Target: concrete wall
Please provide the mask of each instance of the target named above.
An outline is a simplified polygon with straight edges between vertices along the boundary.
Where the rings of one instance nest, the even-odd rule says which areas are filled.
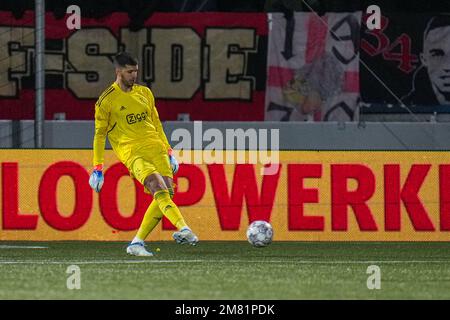
[[[181,128],[185,129],[192,135],[202,136],[205,131],[212,128],[216,128],[226,136],[226,130],[240,128],[244,130],[253,129],[279,129],[280,150],[293,149],[336,150],[450,150],[450,122],[441,123],[419,122],[414,123],[386,122],[337,123],[333,122],[314,123],[306,122],[202,122],[199,130],[200,123],[195,124],[198,128],[194,131],[194,122],[174,122],[163,123],[166,134],[170,141],[175,130]],[[46,148],[91,148],[94,131],[94,121],[47,121],[45,125],[45,134],[44,139]],[[0,123],[0,148],[7,148],[18,147],[29,148],[34,148],[34,121],[28,121],[13,122],[3,119]],[[210,141],[202,141],[202,147],[209,145]],[[179,142],[171,141],[173,147]]]

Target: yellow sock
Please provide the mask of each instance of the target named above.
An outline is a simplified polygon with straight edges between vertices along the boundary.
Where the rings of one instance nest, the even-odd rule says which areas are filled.
[[[146,238],[157,225],[160,221],[163,215],[162,211],[160,210],[158,202],[155,200],[153,200],[148,208],[145,213],[143,220],[137,233],[136,237],[144,241]],[[173,189],[169,187],[169,192],[171,199],[173,196]]]
[[[179,230],[184,227],[187,227],[187,225],[183,218],[179,209],[176,205],[172,200],[170,196],[169,190],[160,190],[154,194],[154,198],[158,203],[160,209],[164,215],[164,216],[168,218],[171,223]]]
[[[153,200],[147,210],[144,216],[143,220],[137,233],[137,237],[142,240],[145,240],[146,238],[150,233],[157,225],[160,221],[163,215],[163,214],[160,209],[157,201]]]

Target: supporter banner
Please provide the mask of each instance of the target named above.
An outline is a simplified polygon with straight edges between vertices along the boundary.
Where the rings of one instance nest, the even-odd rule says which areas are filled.
[[[267,34],[267,19],[265,14],[249,13],[155,13],[144,23],[145,27],[138,30],[130,30],[128,15],[124,13],[116,13],[101,19],[81,19],[81,30],[69,30],[66,25],[66,18],[56,20],[52,14],[46,14],[46,120],[61,117],[68,119],[93,119],[93,106],[100,93],[116,79],[111,58],[122,48],[136,55],[139,61],[139,82],[151,87],[157,100],[158,111],[162,120],[176,120],[188,113],[191,120],[264,120],[264,93],[266,78]],[[26,12],[22,20],[16,20],[10,12],[0,12],[0,119],[34,119],[34,12]]]
[[[268,73],[266,96],[266,108],[265,119],[271,121],[350,121],[357,120],[358,114],[357,108],[359,97],[359,40],[361,13],[328,13],[320,18],[314,13],[296,12],[292,17],[287,17],[281,13],[274,13],[269,16],[270,29],[269,36]]]
[[[178,189],[174,199],[186,219],[202,240],[245,240],[245,230],[250,222],[259,219],[270,221],[274,228],[274,240],[330,241],[450,241],[450,166],[447,152],[404,152],[280,151],[280,168],[271,175],[261,175],[261,165],[245,164],[228,165],[218,164],[182,164],[176,178]],[[3,150],[0,155],[1,169],[1,217],[0,240],[113,240],[128,241],[133,237],[151,200],[150,196],[144,193],[141,185],[130,178],[125,168],[117,162],[111,150],[106,152],[105,184],[99,194],[93,193],[88,184],[91,150]],[[151,240],[171,240],[172,226],[165,220],[151,235]]]
[[[425,14],[413,14],[387,13],[383,12],[380,30],[368,30],[364,23],[362,27],[361,48],[361,59],[364,64],[361,68],[361,97],[363,101],[375,104],[361,111],[368,113],[372,112],[379,113],[393,112],[397,113],[418,112],[450,112],[450,63],[448,57],[450,53],[450,16],[436,16]],[[407,105],[408,109],[402,108],[401,104]]]

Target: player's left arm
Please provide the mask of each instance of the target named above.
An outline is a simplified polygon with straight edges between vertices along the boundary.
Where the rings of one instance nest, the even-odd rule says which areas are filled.
[[[91,174],[89,179],[89,183],[92,189],[99,193],[104,182],[103,169],[105,143],[106,139],[108,124],[109,126],[110,108],[108,102],[99,99],[95,105],[95,130],[93,142],[93,161],[94,169]]]
[[[151,91],[147,87],[148,93],[147,91],[150,101],[149,105],[150,109],[150,115],[152,122],[156,129],[162,142],[163,142],[166,147],[169,156],[169,160],[174,174],[178,171],[179,166],[178,162],[174,156],[173,155],[173,151],[167,138],[162,126],[156,106],[154,97]]]
[[[150,90],[150,89],[146,88],[148,98],[149,98],[150,117],[152,122],[156,129],[161,140],[167,148],[167,150],[171,149],[171,147],[166,136],[161,123],[158,112],[155,105],[155,100],[153,95]]]

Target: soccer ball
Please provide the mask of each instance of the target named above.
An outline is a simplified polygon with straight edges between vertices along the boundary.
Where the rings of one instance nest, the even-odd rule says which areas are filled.
[[[272,242],[273,234],[273,230],[272,225],[265,221],[259,220],[251,223],[247,230],[247,238],[249,243],[256,247],[264,247],[268,245]]]

